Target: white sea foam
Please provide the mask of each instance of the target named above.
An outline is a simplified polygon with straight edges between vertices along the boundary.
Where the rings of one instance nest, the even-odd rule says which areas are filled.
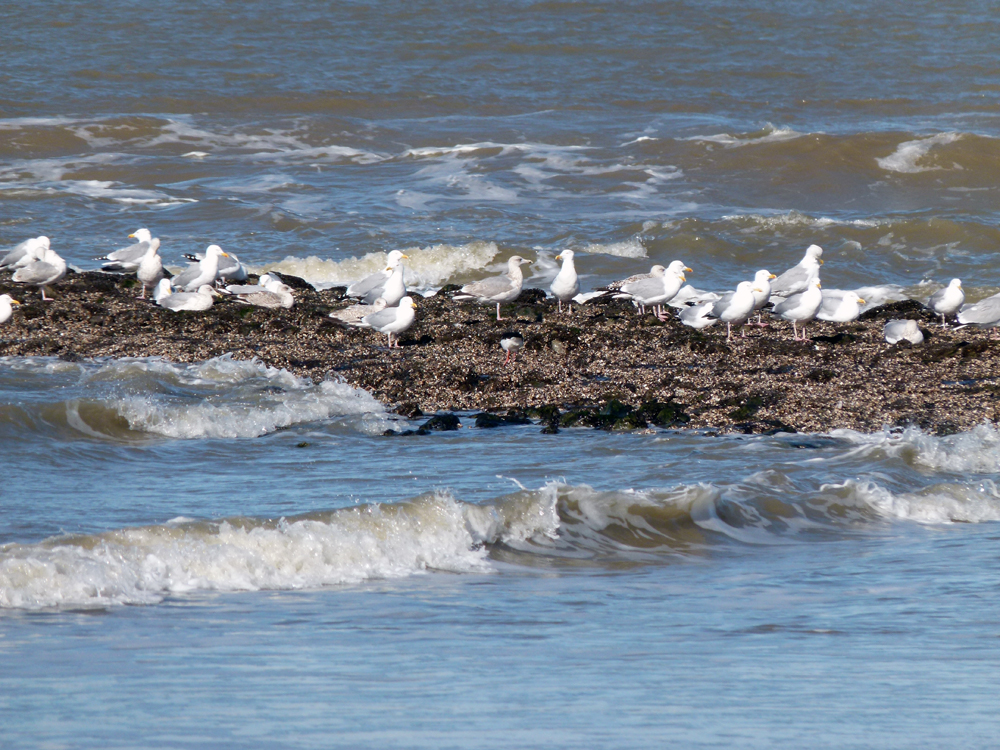
[[[694,136],[682,139],[688,141],[716,143],[729,147],[739,147],[792,140],[807,135],[790,128],[779,128],[769,123],[765,126],[763,135],[751,134],[734,135],[726,133],[703,136]]]
[[[926,524],[1000,522],[1000,493],[993,480],[985,480],[975,485],[956,483],[941,483],[918,491],[895,493],[872,481],[850,481],[837,485],[824,485],[820,492],[846,493],[848,499],[858,502],[872,509],[882,518],[906,520]]]
[[[95,379],[109,379],[119,382],[130,379],[129,369],[137,369],[144,383],[151,374],[156,380],[199,387],[209,386],[210,399],[199,393],[190,398],[167,398],[149,389],[131,389],[139,392],[113,399],[109,404],[126,421],[132,430],[177,438],[240,438],[257,437],[286,427],[344,416],[365,417],[362,428],[377,435],[389,427],[389,417],[383,406],[368,393],[342,382],[326,380],[315,385],[310,379],[298,377],[285,370],[268,367],[257,361],[239,361],[226,356],[190,365],[183,365],[155,360],[116,361],[107,364],[91,377]]]
[[[961,138],[961,133],[947,132],[930,137],[902,142],[892,154],[886,157],[876,159],[878,166],[887,171],[902,173],[916,173],[933,170],[937,170],[943,168],[938,166],[920,166],[919,162],[936,146],[950,144]]]
[[[760,229],[773,230],[788,227],[801,227],[822,229],[833,226],[846,226],[862,228],[869,228],[876,227],[883,223],[877,220],[840,220],[827,217],[814,217],[794,211],[784,213],[766,214],[734,214],[722,216],[722,220],[748,224],[751,225],[739,231],[743,233],[754,233]]]
[[[590,254],[602,254],[626,258],[647,258],[647,252],[645,247],[639,237],[634,237],[627,240],[611,243],[602,244],[596,243],[579,248],[579,251]]]
[[[971,430],[947,436],[937,436],[926,433],[914,426],[901,431],[886,430],[870,434],[847,430],[833,430],[831,436],[846,440],[858,446],[849,452],[849,456],[901,458],[914,467],[938,471],[990,474],[1000,472],[1000,431],[992,425],[982,423]]]
[[[268,367],[256,360],[237,360],[224,356],[193,364],[180,364],[154,358],[109,360],[102,362],[63,363],[28,360],[4,362],[22,373],[48,374],[48,388],[40,379],[33,386],[45,394],[38,401],[49,414],[61,407],[67,426],[91,438],[125,437],[123,430],[180,439],[205,438],[253,438],[295,425],[343,418],[352,428],[376,435],[393,425],[393,418],[368,392],[331,379],[317,384],[282,369]],[[50,404],[51,393],[62,399]]]
[[[496,243],[477,241],[462,245],[439,244],[423,248],[416,247],[402,250],[410,258],[404,261],[404,280],[408,288],[419,291],[429,291],[440,287],[454,277],[480,271],[488,266],[500,251]],[[302,278],[320,289],[352,283],[386,267],[387,253],[367,253],[362,258],[350,258],[338,261],[310,256],[306,258],[288,257],[280,261],[251,269],[255,274],[273,270]]]
[[[51,539],[36,545],[10,544],[0,548],[0,608],[104,607],[122,604],[153,604],[169,595],[208,590],[220,591],[289,590],[355,583],[372,579],[399,578],[434,570],[464,573],[489,573],[492,569],[484,545],[500,541],[516,542],[552,533],[552,525],[559,522],[552,511],[553,495],[544,493],[526,493],[491,507],[469,506],[442,492],[396,505],[367,505],[273,523],[260,521],[190,522],[180,518],[163,525],[118,530],[95,536]]]

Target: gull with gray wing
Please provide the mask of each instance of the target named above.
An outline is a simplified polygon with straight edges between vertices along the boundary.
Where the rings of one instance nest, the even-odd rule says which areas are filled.
[[[523,282],[523,275],[520,269],[520,265],[532,262],[516,255],[508,259],[508,270],[506,274],[481,280],[464,285],[454,297],[456,301],[474,300],[483,304],[495,303],[497,307],[497,321],[502,320],[500,313],[500,304],[513,301],[520,295]]]

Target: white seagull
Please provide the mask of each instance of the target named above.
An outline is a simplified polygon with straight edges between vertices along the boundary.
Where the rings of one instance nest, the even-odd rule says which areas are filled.
[[[38,259],[39,255],[50,248],[50,241],[47,235],[26,239],[8,251],[0,261],[0,268],[19,268]]]
[[[866,301],[853,291],[848,291],[842,294],[829,295],[825,290],[822,294],[822,301],[820,309],[816,315],[817,319],[824,321],[843,323],[856,320],[860,316],[861,308]]]
[[[761,290],[757,289],[752,281],[743,281],[738,284],[736,290],[723,295],[719,300],[713,303],[709,311],[701,313],[701,317],[710,317],[725,322],[727,326],[727,340],[731,340],[731,327],[733,323],[744,326],[755,308],[755,293],[760,294]],[[744,338],[746,338],[745,327],[742,332]]]
[[[810,287],[804,292],[792,295],[774,307],[772,313],[793,323],[794,340],[801,341],[806,341],[806,324],[815,318],[822,304],[822,293],[819,279],[815,278]],[[797,328],[798,323],[803,325],[802,334],[800,338]]]
[[[656,265],[652,267],[649,275],[633,281],[626,281],[620,284],[618,291],[613,298],[620,299],[631,299],[638,307],[640,314],[645,314],[645,306],[654,306],[654,313],[661,316],[662,305],[670,301],[678,292],[686,279],[685,272],[692,272],[682,261],[675,260],[666,267]]]
[[[965,296],[960,279],[956,278],[950,281],[949,285],[931,295],[926,306],[941,317],[941,324],[943,328],[946,324],[946,316],[956,314],[962,306],[965,300]]]
[[[12,305],[20,305],[21,303],[8,294],[2,294],[0,297],[0,324],[6,323],[12,317],[13,311]]]
[[[784,298],[805,291],[810,288],[819,275],[819,268],[823,263],[821,258],[823,251],[821,247],[815,244],[808,247],[803,258],[798,264],[777,277],[771,284],[771,295]]]
[[[554,259],[563,261],[561,268],[550,286],[550,290],[558,301],[558,311],[562,313],[562,304],[567,301],[570,314],[572,310],[572,299],[579,293],[580,285],[574,262],[574,252],[570,250],[564,250]]]
[[[887,321],[884,327],[884,337],[888,344],[895,344],[903,340],[909,341],[912,344],[919,344],[924,341],[924,337],[916,321],[912,320],[900,320],[896,319]]]
[[[362,298],[364,304],[372,304],[377,298],[382,297],[385,285],[394,270],[403,259],[410,259],[407,255],[398,250],[393,250],[388,254],[386,267],[348,286],[346,293],[348,297]]]
[[[138,266],[145,256],[149,246],[153,239],[150,231],[145,228],[141,228],[127,236],[131,239],[138,240],[133,244],[97,258],[106,262],[102,264],[102,268],[107,271],[120,272],[129,272],[136,271]]]
[[[360,326],[371,328],[387,335],[389,348],[399,348],[398,335],[410,328],[415,319],[415,304],[412,298],[405,296],[399,302],[398,307],[388,307],[382,310],[363,317]],[[395,342],[392,338],[396,336]]]
[[[36,260],[21,267],[11,276],[14,282],[32,285],[40,288],[43,300],[50,300],[45,293],[45,287],[61,279],[66,273],[67,268],[65,260],[50,248],[45,248],[38,255]]]
[[[137,277],[142,287],[140,298],[145,298],[147,288],[153,288],[164,276],[162,260],[158,253],[160,242],[159,238],[153,238],[148,244],[146,252],[137,267],[136,272]]]
[[[170,280],[164,278],[158,283],[153,295],[156,303],[160,306],[173,311],[205,311],[213,306],[214,296],[221,295],[211,284],[203,284],[194,292],[180,292],[172,293]]]
[[[456,301],[474,300],[483,304],[496,303],[497,307],[497,321],[502,320],[500,313],[500,305],[515,300],[520,294],[523,282],[523,275],[520,269],[520,265],[532,262],[516,255],[508,259],[508,270],[506,274],[481,280],[464,285],[454,297]]]
[[[171,279],[171,285],[184,291],[192,292],[199,289],[202,285],[215,283],[218,273],[220,257],[230,257],[217,245],[213,244],[207,248],[202,259],[192,264]]]
[[[386,301],[381,298],[377,298],[371,305],[363,304],[356,304],[346,308],[330,312],[328,316],[349,325],[359,325],[364,317],[373,313],[381,311],[387,307]]]

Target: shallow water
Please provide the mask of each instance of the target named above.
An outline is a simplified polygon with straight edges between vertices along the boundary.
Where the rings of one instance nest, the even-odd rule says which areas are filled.
[[[1000,434],[990,426],[942,438],[915,431],[750,437],[659,431],[612,435],[574,428],[549,437],[534,426],[391,438],[381,434],[401,421],[364,392],[226,358],[186,366],[147,359],[74,363],[42,358],[0,361],[0,441],[6,472],[0,495],[0,742],[5,747],[466,747],[489,743],[520,747],[923,747],[995,745]],[[480,277],[517,252],[535,260],[528,286],[548,286],[560,250],[574,248],[584,290],[679,257],[694,269],[692,284],[727,289],[762,266],[781,272],[814,241],[824,247],[823,287],[881,286],[884,293],[924,297],[956,275],[972,299],[996,292],[998,116],[995,15],[986,3],[875,5],[851,3],[441,3],[241,4],[46,4],[0,10],[5,62],[0,74],[0,246],[44,233],[75,266],[90,269],[141,225],[154,230],[169,265],[216,242],[258,271],[273,268],[331,286],[376,270],[393,248],[408,252],[407,284],[424,292]]]

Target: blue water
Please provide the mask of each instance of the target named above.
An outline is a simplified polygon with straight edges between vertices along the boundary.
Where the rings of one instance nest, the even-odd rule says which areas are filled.
[[[2,358],[0,370],[0,748],[514,747],[973,748],[996,746],[1000,433],[990,424],[946,438],[914,430],[746,437],[656,430],[609,434],[578,428],[543,436],[538,425],[437,434],[386,438],[384,430],[408,426],[365,393],[227,359],[181,366],[154,360],[74,363]],[[782,271],[813,241],[824,246],[823,287],[876,286],[919,299],[958,275],[970,300],[994,293],[1000,108],[994,8],[987,3],[422,3],[250,3],[44,4],[0,8],[0,247],[44,233],[71,264],[86,269],[144,225],[161,238],[165,263],[216,242],[258,271],[273,267],[326,286],[378,269],[390,249],[408,252],[407,283],[423,292],[497,271],[513,253],[535,260],[526,286],[548,287],[559,251],[574,248],[583,290],[682,257],[701,288],[725,290],[761,266]]]

